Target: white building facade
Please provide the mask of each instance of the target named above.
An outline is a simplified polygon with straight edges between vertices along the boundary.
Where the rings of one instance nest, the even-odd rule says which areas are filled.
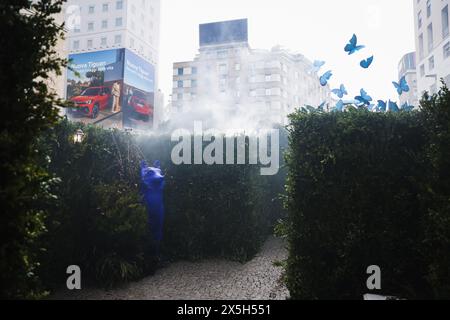
[[[426,91],[432,94],[436,93],[439,89],[441,85],[441,79],[444,79],[447,85],[450,85],[450,47],[449,12],[449,0],[412,0],[414,3],[415,25],[417,64],[417,89],[420,96]]]
[[[399,96],[399,100],[401,105],[405,103],[413,106],[418,107],[419,103],[418,91],[417,86],[417,79],[416,58],[416,54],[414,51],[403,56],[399,64],[398,68],[399,72],[398,76],[399,80],[404,76],[410,88],[410,91],[406,93],[406,92]]]
[[[132,51],[142,58],[155,66],[156,73],[158,75],[160,31],[160,0],[68,0],[65,7],[66,21],[68,54],[74,54],[120,48],[125,48]],[[156,89],[158,86],[158,76],[156,76]]]
[[[201,39],[199,53],[193,61],[174,63],[173,76],[172,109],[180,111],[191,108],[195,109],[199,104],[213,101],[228,109],[230,115],[238,115],[247,112],[252,108],[272,122],[279,123],[286,123],[286,117],[297,107],[309,104],[316,107],[324,102],[331,105],[330,90],[328,86],[321,87],[317,75],[311,72],[313,64],[301,54],[294,54],[280,47],[275,47],[270,50],[255,50],[250,48],[246,37],[242,37],[240,41],[228,41],[204,44]],[[229,26],[224,29],[233,29]],[[244,23],[246,29],[246,19]]]

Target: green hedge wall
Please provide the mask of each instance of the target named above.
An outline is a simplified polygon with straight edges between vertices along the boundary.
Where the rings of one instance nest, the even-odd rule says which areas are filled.
[[[372,265],[380,266],[382,274],[382,290],[378,294],[394,295],[405,298],[449,298],[450,193],[449,182],[450,116],[449,92],[445,88],[438,96],[424,100],[422,112],[380,114],[359,110],[329,114],[296,112],[290,116],[289,138],[287,196],[288,217],[284,225],[289,241],[289,254],[286,273],[287,284],[293,299],[361,299],[365,293],[370,293],[366,286],[367,279],[366,268]]]
[[[220,257],[244,262],[254,256],[283,212],[282,204],[277,195],[283,191],[285,178],[283,168],[277,176],[269,177],[260,176],[259,166],[245,165],[222,165],[218,166],[198,165],[173,165],[170,156],[175,142],[171,142],[169,136],[136,136],[117,131],[111,131],[64,121],[40,139],[42,158],[50,162],[50,170],[60,181],[52,191],[58,197],[53,207],[48,208],[47,226],[48,232],[41,246],[46,249],[42,255],[41,277],[46,285],[60,285],[62,280],[66,279],[65,270],[68,265],[75,264],[81,266],[85,279],[109,288],[121,282],[139,279],[147,273],[143,254],[147,245],[146,212],[139,195],[139,162],[145,158],[149,163],[156,159],[160,160],[166,177],[165,200],[166,215],[162,253],[166,259],[199,259],[207,257]],[[87,134],[82,144],[73,144],[73,135],[79,127]]]

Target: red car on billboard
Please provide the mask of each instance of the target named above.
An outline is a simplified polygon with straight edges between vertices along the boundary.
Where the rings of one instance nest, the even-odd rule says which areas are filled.
[[[78,96],[73,97],[69,100],[75,104],[75,107],[71,109],[71,113],[78,114],[95,119],[98,117],[100,111],[111,107],[111,99],[112,101],[111,88],[109,87],[100,86],[98,87],[91,87],[86,89]]]
[[[136,115],[142,118],[146,121],[147,121],[151,118],[153,118],[153,114],[154,110],[152,105],[148,102],[148,100],[143,92],[136,90],[134,90],[132,95],[129,100],[129,105],[132,110],[135,114]]]

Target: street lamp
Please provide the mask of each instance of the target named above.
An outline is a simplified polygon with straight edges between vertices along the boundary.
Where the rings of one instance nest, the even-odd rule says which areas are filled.
[[[81,129],[78,129],[75,134],[73,138],[74,139],[74,143],[77,144],[81,143],[84,140],[85,134]]]

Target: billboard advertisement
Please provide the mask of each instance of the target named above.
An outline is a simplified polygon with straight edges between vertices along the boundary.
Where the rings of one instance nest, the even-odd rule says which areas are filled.
[[[69,55],[69,66],[67,74],[67,98],[74,104],[66,113],[70,120],[91,124],[97,124],[105,127],[122,128],[133,128],[145,130],[152,129],[153,125],[155,80],[155,70],[154,66],[127,49],[108,50]]]
[[[153,65],[129,50],[125,49],[124,64],[124,79],[123,120],[123,126],[126,128],[131,128],[143,130],[153,129],[155,92],[155,69]]]
[[[67,76],[67,99],[73,103],[73,107],[67,110],[66,114],[71,120],[87,123],[98,123],[104,120],[110,119],[108,125],[112,127],[121,127],[122,123],[121,117],[113,116],[120,113],[122,109],[123,89],[123,69],[125,57],[125,53],[124,49],[114,49],[110,50],[69,55],[69,66]]]
[[[248,42],[248,24],[247,19],[242,19],[240,20],[236,20],[204,24],[200,24],[200,46],[222,44],[237,42]]]

